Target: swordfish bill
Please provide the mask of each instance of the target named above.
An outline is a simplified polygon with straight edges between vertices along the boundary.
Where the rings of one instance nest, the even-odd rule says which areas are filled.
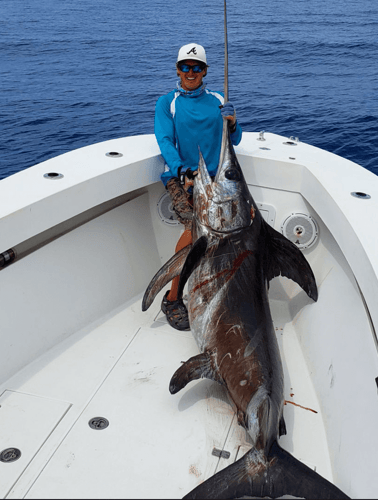
[[[157,274],[159,283],[166,283],[180,270],[179,295],[187,284],[188,291],[188,312],[191,329],[200,353],[186,361],[174,374],[170,382],[169,390],[174,395],[194,379],[207,378],[224,385],[236,410],[238,423],[244,427],[251,438],[253,446],[242,458],[213,476],[188,493],[185,498],[235,498],[247,496],[276,498],[285,495],[309,498],[348,498],[340,489],[303,464],[278,445],[278,438],[287,432],[283,416],[284,400],[283,369],[268,302],[268,282],[276,276],[282,275],[296,282],[315,302],[318,297],[316,282],[310,266],[301,251],[291,242],[266,223],[251,195],[231,143],[228,127],[226,123],[223,130],[224,145],[215,179],[211,178],[201,155],[194,184],[193,205],[192,247],[178,261],[170,275],[164,275],[170,266],[164,266]],[[146,293],[143,303],[150,305],[160,287],[156,282]]]

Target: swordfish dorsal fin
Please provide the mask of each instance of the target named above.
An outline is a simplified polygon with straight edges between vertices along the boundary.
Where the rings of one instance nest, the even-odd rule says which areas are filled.
[[[170,258],[155,275],[148,286],[145,292],[142,303],[142,311],[146,311],[151,305],[155,297],[162,289],[162,288],[174,278],[180,274],[189,253],[193,245],[188,245],[182,249]]]
[[[308,262],[300,250],[289,240],[284,236],[272,228],[269,224],[262,220],[262,228],[266,233],[266,242],[267,240],[266,252],[264,255],[264,270],[267,281],[268,282],[275,277],[281,275],[286,277],[296,282],[307,294],[311,298],[316,302],[318,298],[318,290],[313,272]]]

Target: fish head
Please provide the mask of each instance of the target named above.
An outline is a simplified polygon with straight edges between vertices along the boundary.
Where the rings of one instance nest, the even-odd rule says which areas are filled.
[[[201,152],[198,169],[198,174],[195,178],[193,200],[194,198],[194,216],[198,223],[220,233],[230,233],[250,226],[253,220],[255,212],[254,204],[230,139],[230,135],[227,123],[224,119],[221,153],[217,173],[213,180],[210,176]]]

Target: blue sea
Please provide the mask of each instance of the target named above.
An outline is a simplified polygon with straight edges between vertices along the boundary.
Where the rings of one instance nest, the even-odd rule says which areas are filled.
[[[206,80],[210,90],[223,90],[223,0],[181,2],[164,0],[0,0],[0,179],[65,152],[101,141],[131,135],[153,133],[154,108],[158,97],[176,86],[175,60],[180,46],[191,41],[205,45],[210,66]],[[348,158],[378,175],[378,2],[371,0],[228,0],[229,83],[230,99],[235,105],[239,122],[245,131],[267,131],[298,139]]]

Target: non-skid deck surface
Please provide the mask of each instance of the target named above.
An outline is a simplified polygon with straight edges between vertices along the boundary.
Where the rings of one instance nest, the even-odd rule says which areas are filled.
[[[23,453],[17,462],[0,465],[0,478],[1,495],[11,498],[180,498],[201,482],[242,456],[250,447],[245,431],[237,425],[235,416],[224,389],[217,384],[207,380],[194,381],[174,397],[168,391],[170,378],[181,363],[199,352],[190,332],[179,332],[169,327],[160,311],[161,294],[147,313],[140,312],[140,297],[101,323],[79,333],[41,358],[11,380],[2,395],[1,410],[6,416],[10,431],[0,435],[1,449],[11,446],[19,447]],[[285,396],[288,401],[284,413],[289,434],[280,440],[281,446],[331,480],[322,419],[309,375],[284,303],[272,300],[271,304],[275,327],[281,350],[285,373]],[[94,417],[105,417],[109,422],[107,429],[93,430],[87,423]],[[214,448],[230,452],[230,458],[218,458],[212,454]],[[36,431],[32,422],[38,422]]]

